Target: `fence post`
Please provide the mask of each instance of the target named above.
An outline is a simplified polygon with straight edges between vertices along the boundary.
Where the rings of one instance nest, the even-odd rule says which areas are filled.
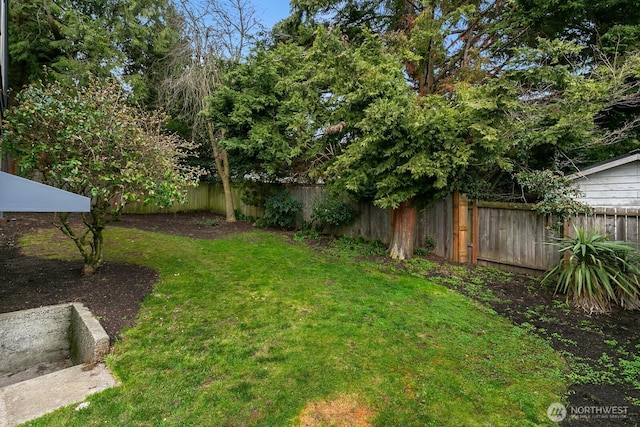
[[[570,238],[571,218],[567,218],[564,220],[563,229],[563,238]],[[570,250],[566,250],[562,255],[562,257],[564,261],[565,267],[569,264],[571,256],[571,254]]]
[[[479,212],[477,200],[472,203],[471,220],[472,227],[471,242],[471,257],[470,262],[475,265],[479,264],[478,263],[479,243]]]
[[[567,238],[570,237],[571,222],[572,224],[571,218],[567,218],[564,220],[563,229],[563,238]]]
[[[468,199],[457,190],[453,193],[453,228],[454,226],[453,235],[453,259],[457,262],[468,262],[468,252],[467,248],[468,238]]]

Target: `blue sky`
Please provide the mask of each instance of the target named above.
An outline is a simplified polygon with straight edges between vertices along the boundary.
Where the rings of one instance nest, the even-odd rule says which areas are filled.
[[[289,0],[253,0],[253,2],[257,16],[267,28],[273,27],[276,23],[289,15]]]

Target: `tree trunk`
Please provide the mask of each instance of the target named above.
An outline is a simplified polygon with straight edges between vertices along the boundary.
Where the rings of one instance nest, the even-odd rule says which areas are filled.
[[[222,179],[223,188],[225,199],[226,222],[235,222],[236,220],[232,194],[230,180],[228,162],[228,155],[227,150],[222,150],[221,155],[221,163],[225,164],[225,173]]]
[[[91,229],[92,242],[90,245],[91,252],[87,251],[87,252],[84,258],[84,263],[82,273],[83,276],[88,277],[94,274],[98,270],[102,263],[103,255],[103,228],[100,227]]]
[[[226,222],[235,222],[236,220],[231,189],[230,178],[230,171],[227,150],[223,149],[221,150],[213,131],[213,127],[211,123],[207,121],[207,129],[209,138],[212,148],[217,171],[218,175],[222,182],[225,199]]]
[[[83,261],[82,276],[87,277],[91,276],[98,270],[101,265],[103,257],[103,235],[104,225],[99,214],[94,211],[92,211],[90,220],[82,213],[83,221],[87,229],[82,235],[78,235],[69,222],[69,217],[70,213],[64,213],[54,214],[53,224],[63,232],[68,237],[73,241],[83,257]],[[59,223],[56,222],[56,217],[59,217]],[[92,209],[97,209],[94,205]],[[90,238],[89,242],[86,238]]]
[[[392,259],[403,260],[411,258],[414,252],[415,229],[418,210],[413,204],[413,199],[403,202],[396,208],[391,210],[391,238],[390,245],[388,250],[389,254]]]

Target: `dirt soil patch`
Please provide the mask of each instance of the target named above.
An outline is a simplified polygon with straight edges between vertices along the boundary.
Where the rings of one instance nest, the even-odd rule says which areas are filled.
[[[583,417],[566,420],[561,424],[575,426],[635,426],[640,423],[640,378],[640,313],[616,309],[610,315],[590,316],[576,309],[566,307],[563,296],[554,295],[551,289],[541,288],[535,278],[513,275],[509,281],[494,279],[483,269],[478,269],[477,276],[493,297],[487,298],[487,292],[478,292],[477,279],[471,287],[458,280],[445,280],[456,273],[449,263],[430,257],[438,266],[429,277],[483,302],[516,324],[530,329],[544,338],[570,361],[574,383],[569,389],[568,408],[581,411]],[[118,338],[123,328],[132,325],[141,303],[157,281],[157,274],[151,269],[133,264],[106,263],[97,275],[87,278],[80,277],[82,262],[61,262],[26,256],[20,252],[19,236],[40,229],[53,229],[50,214],[6,213],[0,221],[0,313],[69,302],[82,302],[95,314],[113,341]],[[178,214],[126,215],[115,226],[128,227],[205,239],[213,239],[253,229],[252,225],[245,222],[227,223],[219,215],[208,213],[182,213]],[[307,419],[325,422],[327,406],[335,413],[345,411],[366,420],[365,412],[356,405],[346,407],[330,402],[307,407]],[[604,418],[601,411],[625,410],[622,418]],[[465,280],[474,277],[473,268]]]
[[[354,397],[350,396],[342,396],[331,401],[326,401],[312,402],[305,407],[300,415],[300,422],[299,427],[322,427],[326,426],[337,427],[371,427],[372,425],[368,420],[372,418],[374,414],[369,408],[358,403]]]
[[[517,275],[513,275],[513,282],[485,278],[484,282],[491,291],[490,301],[484,296],[478,297],[474,290],[445,284],[489,305],[498,313],[520,326],[530,330],[544,339],[568,360],[574,382],[570,387],[567,405],[567,419],[561,424],[575,426],[640,426],[640,353],[640,312],[625,310],[615,306],[609,315],[590,315],[579,309],[567,306],[565,295],[554,295],[554,289],[540,286],[539,278]],[[568,419],[573,412],[573,419]]]
[[[51,229],[60,233],[59,239],[66,238],[52,224],[52,214],[20,213],[5,213],[0,222],[0,313],[70,302],[82,302],[98,318],[113,343],[119,336],[124,327],[131,326],[138,312],[140,304],[151,291],[158,277],[155,271],[149,268],[133,264],[113,263],[105,262],[97,275],[89,277],[81,277],[82,260],[78,252],[78,261],[70,262],[44,259],[22,255],[18,241],[22,234],[44,229]],[[213,239],[230,234],[253,229],[252,225],[245,222],[227,223],[218,215],[207,213],[184,214],[124,215],[120,221],[109,225],[176,234],[198,238]]]

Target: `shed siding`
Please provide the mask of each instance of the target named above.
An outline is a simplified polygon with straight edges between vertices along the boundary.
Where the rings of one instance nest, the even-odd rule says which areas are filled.
[[[579,200],[592,206],[597,207],[611,206],[630,207],[640,207],[640,161],[635,161],[617,167],[592,174],[575,180],[575,183],[584,194]]]

